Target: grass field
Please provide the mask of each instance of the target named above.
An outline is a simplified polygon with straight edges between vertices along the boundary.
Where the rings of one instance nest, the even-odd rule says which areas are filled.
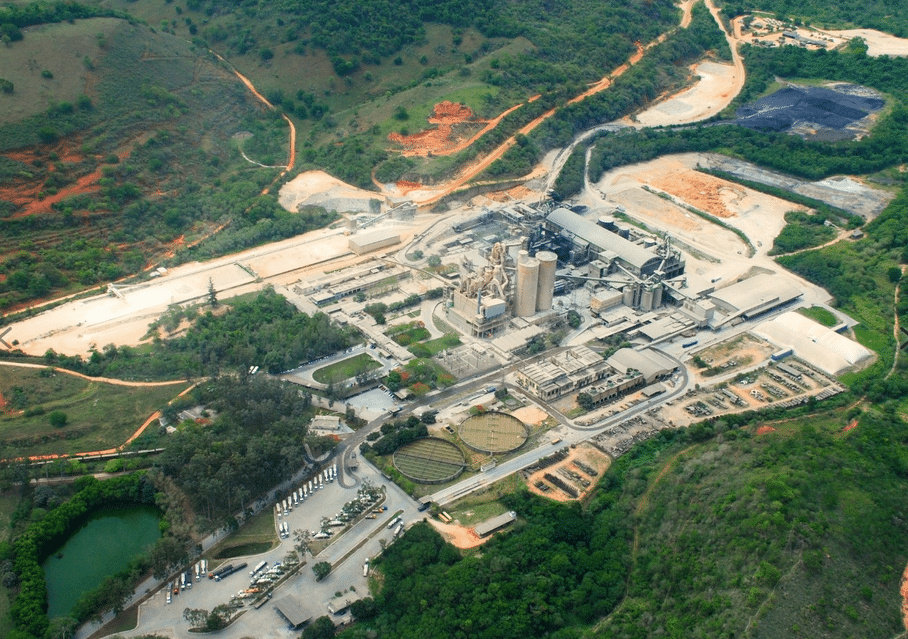
[[[830,327],[835,326],[838,322],[834,314],[822,307],[812,306],[814,307],[806,308],[797,309],[799,313],[825,326]]]
[[[337,362],[316,370],[313,374],[313,378],[316,382],[328,384],[329,383],[337,383],[352,378],[361,373],[376,369],[381,368],[381,364],[366,353],[362,353],[353,357]]]
[[[461,345],[461,342],[456,333],[451,333],[439,338],[427,341],[423,345],[430,351],[433,356],[442,351],[448,349]]]
[[[267,551],[275,545],[278,540],[275,528],[274,510],[270,507],[266,507],[250,519],[238,530],[207,551],[203,556],[211,560],[210,571],[222,564],[224,559],[260,553]]]
[[[112,18],[98,18],[90,20],[78,20],[74,24],[62,23],[35,26],[28,29],[24,40],[20,43],[5,48],[2,77],[12,82],[15,87],[14,95],[0,97],[0,122],[14,122],[43,112],[55,102],[64,101],[75,103],[78,97],[89,92],[84,58],[92,59],[105,52],[98,45],[120,27],[123,21]],[[45,71],[53,77],[46,77]]]
[[[462,472],[465,466],[465,462],[463,454],[457,446],[445,440],[432,438],[428,438],[415,441],[399,450],[394,455],[394,464],[401,472],[413,480],[430,483],[448,481]]]
[[[22,369],[4,367],[0,382],[0,392],[6,404],[0,412],[0,440],[11,453],[31,455],[84,452],[107,449],[122,445],[149,416],[185,389],[189,385],[179,384],[149,388],[122,386],[86,380],[49,369]],[[51,425],[49,415],[56,410],[66,414],[66,425],[60,428]]]

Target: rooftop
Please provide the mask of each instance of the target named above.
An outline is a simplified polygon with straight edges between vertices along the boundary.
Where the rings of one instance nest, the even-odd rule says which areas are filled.
[[[655,253],[628,240],[565,208],[559,208],[548,215],[547,220],[574,235],[596,246],[603,251],[612,251],[638,269],[642,269],[651,263],[659,260]]]

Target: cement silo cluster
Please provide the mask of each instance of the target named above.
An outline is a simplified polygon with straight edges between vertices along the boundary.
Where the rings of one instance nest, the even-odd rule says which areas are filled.
[[[554,253],[547,251],[541,251],[534,257],[530,257],[526,250],[522,250],[518,253],[517,264],[517,275],[515,289],[514,315],[520,317],[529,317],[540,311],[549,310],[552,306],[557,264],[557,257]]]

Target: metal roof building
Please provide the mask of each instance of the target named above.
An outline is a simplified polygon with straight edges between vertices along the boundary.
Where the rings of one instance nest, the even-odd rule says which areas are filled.
[[[662,353],[653,349],[646,349],[639,351],[628,348],[624,348],[619,350],[606,360],[608,364],[621,373],[625,373],[632,369],[640,372],[648,384],[673,372],[678,366],[674,361]]]
[[[476,525],[474,530],[479,537],[485,537],[516,520],[517,515],[515,511],[510,511],[481,523]]]
[[[873,353],[863,346],[796,312],[787,312],[762,323],[752,331],[756,335],[765,339],[780,347],[790,347],[796,356],[829,375],[839,375],[849,370],[862,366],[872,359]]]
[[[565,208],[558,208],[546,217],[548,223],[561,229],[563,235],[588,243],[599,254],[611,251],[630,270],[638,275],[648,276],[659,269],[662,259],[653,251],[630,241]]]
[[[709,295],[709,299],[731,318],[741,316],[746,319],[791,302],[801,296],[802,292],[789,284],[785,279],[778,276],[763,273],[721,289]]]
[[[275,608],[282,618],[287,620],[292,627],[297,630],[312,619],[312,615],[302,608],[300,603],[289,595],[274,603]]]

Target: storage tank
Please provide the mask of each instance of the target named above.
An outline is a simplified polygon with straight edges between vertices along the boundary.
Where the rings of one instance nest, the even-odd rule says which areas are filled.
[[[536,311],[536,300],[539,275],[539,259],[528,257],[526,251],[522,251],[518,258],[515,309],[515,315],[521,317],[528,317],[534,315]]]
[[[623,304],[629,308],[633,308],[634,296],[634,289],[633,285],[627,285],[623,290]]]
[[[653,299],[654,293],[652,288],[647,288],[642,292],[641,306],[641,310],[649,312],[653,309]]]
[[[541,251],[535,256],[539,263],[539,271],[536,298],[536,311],[540,311],[549,310],[552,306],[552,301],[554,289],[557,265],[557,255],[549,251]]]

